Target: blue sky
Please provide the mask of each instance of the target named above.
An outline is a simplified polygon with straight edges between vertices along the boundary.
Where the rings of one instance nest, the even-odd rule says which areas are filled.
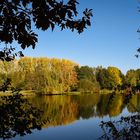
[[[135,58],[136,51],[140,45],[139,34],[138,36],[137,30],[140,25],[140,13],[138,13],[138,0],[79,0],[78,11],[81,12],[87,7],[93,9],[92,26],[87,29],[80,35],[76,32],[72,32],[68,30],[61,31],[57,27],[53,33],[50,29],[46,32],[36,30],[39,39],[36,47],[33,51],[31,48],[24,51],[25,56],[42,57],[52,57],[69,59],[78,63],[81,65],[88,65],[94,67],[103,65],[103,67],[112,66],[116,66],[124,73],[129,69],[134,69],[139,68],[140,64],[140,60]]]

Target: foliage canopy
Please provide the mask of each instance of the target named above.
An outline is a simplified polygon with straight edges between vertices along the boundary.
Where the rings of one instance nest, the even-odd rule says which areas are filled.
[[[82,33],[86,27],[91,25],[90,19],[92,15],[92,9],[87,9],[83,12],[83,16],[81,19],[77,19],[78,14],[77,7],[76,7],[78,3],[77,0],[69,0],[68,2],[64,3],[63,1],[55,0],[2,0],[4,1],[0,1],[0,42],[3,42],[7,44],[9,43],[12,44],[14,40],[16,42],[20,45],[23,50],[31,45],[34,50],[37,40],[38,42],[37,35],[33,30],[33,27],[46,31],[50,28],[53,30],[57,26],[61,28],[61,30],[66,29],[66,28],[71,30],[72,31],[76,30],[79,32],[77,33]],[[10,61],[15,55],[16,54],[11,55],[11,53],[13,48],[6,50],[6,48],[2,51],[0,51],[0,59],[2,60],[6,58],[7,61]],[[22,52],[19,52],[19,55],[22,55]]]

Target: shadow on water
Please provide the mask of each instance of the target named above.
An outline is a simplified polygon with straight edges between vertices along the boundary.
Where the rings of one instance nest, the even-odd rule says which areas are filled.
[[[23,136],[27,134],[31,134],[33,129],[37,129],[40,130],[44,122],[42,121],[41,116],[43,112],[38,109],[37,108],[32,106],[27,99],[26,99],[20,94],[13,94],[15,95],[5,96],[1,97],[0,100],[0,138],[6,139],[14,137],[17,135]]]
[[[109,139],[122,140],[122,139],[125,140],[139,140],[140,136],[140,114],[134,114],[136,115],[132,115],[125,117],[121,117],[121,119],[117,121],[112,121],[104,122],[102,121],[100,125],[104,133],[99,139],[103,139],[104,140],[104,139],[109,140]]]

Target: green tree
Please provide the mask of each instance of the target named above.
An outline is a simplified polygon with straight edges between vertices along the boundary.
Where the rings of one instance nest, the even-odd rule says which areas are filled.
[[[136,72],[137,85],[139,88],[140,86],[140,69],[137,69]]]
[[[81,79],[78,84],[78,91],[83,92],[99,92],[99,90],[100,88],[98,83],[91,82],[90,80],[85,79]]]
[[[95,82],[96,80],[95,74],[94,73],[93,68],[92,68],[88,66],[84,66],[78,67],[77,65],[76,69],[78,78],[78,80],[83,79],[87,79],[92,82]]]
[[[111,89],[111,86],[109,78],[110,80],[109,76],[110,77],[108,70],[107,72],[107,69],[100,67],[98,69],[97,67],[96,74],[96,78],[99,83],[101,88],[104,89],[104,88],[109,89]]]
[[[125,85],[130,85],[132,87],[136,86],[137,82],[137,80],[136,71],[134,70],[131,70],[127,71],[127,72],[125,76]]]
[[[97,91],[95,92],[99,91],[100,87],[99,88],[99,83],[97,82],[94,69],[88,66],[82,66],[80,67],[76,66],[75,69],[77,73],[77,77],[79,81],[78,86],[78,90],[84,92]]]

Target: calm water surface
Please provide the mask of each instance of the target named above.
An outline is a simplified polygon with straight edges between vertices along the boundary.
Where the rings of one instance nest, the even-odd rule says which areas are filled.
[[[108,121],[119,120],[122,116],[126,116],[135,114],[136,112],[140,112],[140,95],[132,95],[132,97],[127,100],[126,99],[123,95],[116,94],[112,94],[100,95],[98,94],[86,95],[82,94],[84,95],[54,96],[41,96],[29,97],[29,102],[31,102],[33,106],[37,107],[43,111],[41,118],[43,120],[47,118],[47,120],[44,125],[43,125],[41,130],[33,130],[31,134],[26,135],[22,137],[17,135],[14,139],[13,137],[12,140],[19,140],[17,139],[26,140],[92,140],[97,139],[101,136],[103,135],[103,131],[99,125],[101,124],[101,121]]]

